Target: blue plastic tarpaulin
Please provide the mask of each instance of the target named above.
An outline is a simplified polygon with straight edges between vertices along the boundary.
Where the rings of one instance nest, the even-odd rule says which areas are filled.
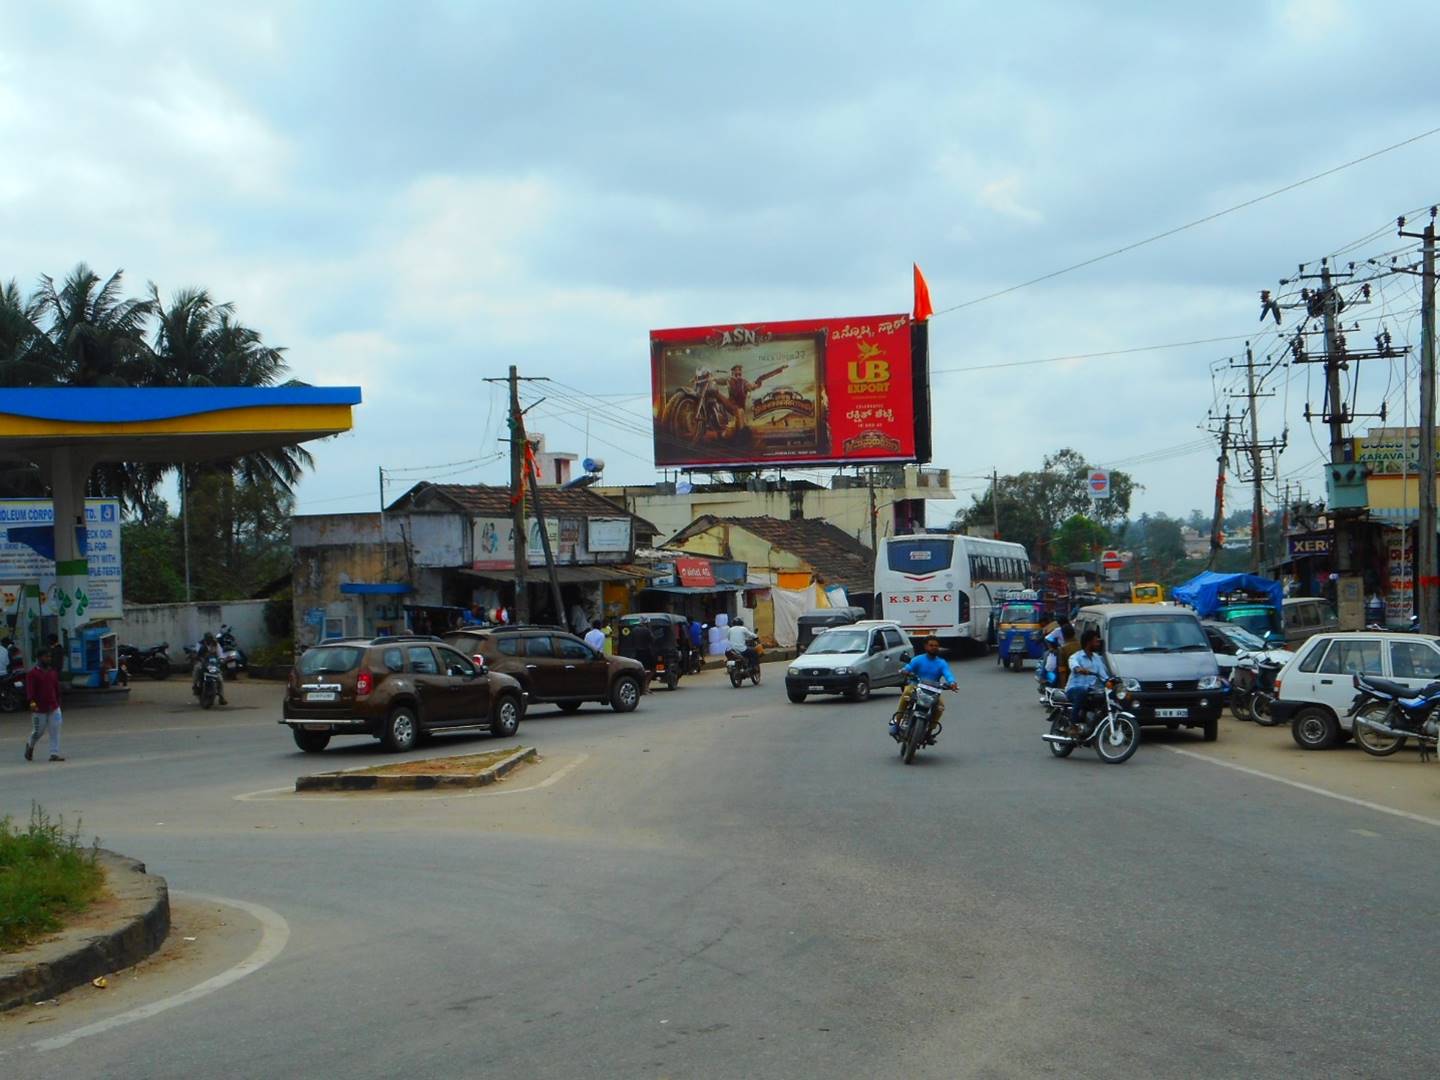
[[[1276,610],[1282,609],[1283,587],[1279,582],[1259,576],[1242,573],[1220,573],[1205,571],[1172,590],[1172,599],[1192,607],[1203,617],[1214,614],[1219,605],[1219,595],[1240,591],[1264,595]]]

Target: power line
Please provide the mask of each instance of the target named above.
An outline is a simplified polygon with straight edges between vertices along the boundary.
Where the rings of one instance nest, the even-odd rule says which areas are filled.
[[[1137,249],[1257,204],[1416,142],[1440,132],[1439,126],[1396,143],[1227,208],[1102,254],[988,294],[936,311],[932,317],[936,317],[1000,297]]]

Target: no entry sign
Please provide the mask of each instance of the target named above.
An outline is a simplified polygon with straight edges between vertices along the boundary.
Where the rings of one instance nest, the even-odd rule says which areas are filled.
[[[1111,494],[1110,485],[1110,475],[1108,470],[1100,469],[1091,469],[1088,474],[1087,486],[1091,497],[1096,499],[1109,498]]]

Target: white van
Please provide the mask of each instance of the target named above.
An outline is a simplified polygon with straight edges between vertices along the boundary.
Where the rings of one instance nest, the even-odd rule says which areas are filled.
[[[1320,632],[1303,644],[1277,677],[1273,715],[1277,723],[1290,722],[1294,741],[1304,749],[1321,749],[1339,745],[1351,736],[1352,720],[1348,714],[1356,694],[1352,679],[1356,672],[1390,679],[1417,691],[1440,678],[1440,640],[1400,632]]]

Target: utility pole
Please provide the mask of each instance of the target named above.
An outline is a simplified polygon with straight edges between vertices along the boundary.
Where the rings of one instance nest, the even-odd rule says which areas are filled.
[[[1224,497],[1225,477],[1229,453],[1230,414],[1227,406],[1220,434],[1220,446],[1217,462],[1217,476],[1210,542],[1211,551],[1210,565],[1211,569],[1223,544]]]
[[[1251,569],[1257,576],[1262,569],[1264,540],[1264,522],[1262,456],[1262,449],[1259,438],[1257,402],[1253,352],[1248,341],[1246,345],[1247,390],[1250,426],[1250,447],[1252,470],[1253,505],[1252,518]]]
[[[998,540],[1001,536],[1000,529],[1000,522],[998,504],[998,469],[992,469],[992,508],[994,520],[994,538]]]
[[[1413,572],[1416,586],[1420,633],[1433,636],[1440,632],[1440,578],[1440,561],[1437,557],[1436,454],[1435,424],[1436,420],[1435,262],[1436,222],[1437,208],[1431,207],[1429,222],[1420,234],[1404,231],[1405,218],[1399,219],[1399,236],[1422,239],[1421,341],[1419,437],[1420,448],[1418,541]]]
[[[187,604],[192,601],[190,544],[188,489],[188,480],[186,464],[182,462],[180,468],[180,493],[184,566],[185,596]]]
[[[511,473],[510,496],[514,554],[513,585],[514,597],[511,622],[521,624],[528,623],[530,616],[528,597],[528,540],[526,515],[527,457],[528,446],[523,422],[524,410],[520,407],[519,384],[525,381],[548,381],[541,377],[520,377],[516,365],[510,365],[507,378],[485,378],[486,383],[506,382],[509,390],[509,413],[508,417]]]
[[[869,524],[872,554],[878,552],[878,516],[875,491],[874,468],[867,468],[867,476],[869,519]]]

